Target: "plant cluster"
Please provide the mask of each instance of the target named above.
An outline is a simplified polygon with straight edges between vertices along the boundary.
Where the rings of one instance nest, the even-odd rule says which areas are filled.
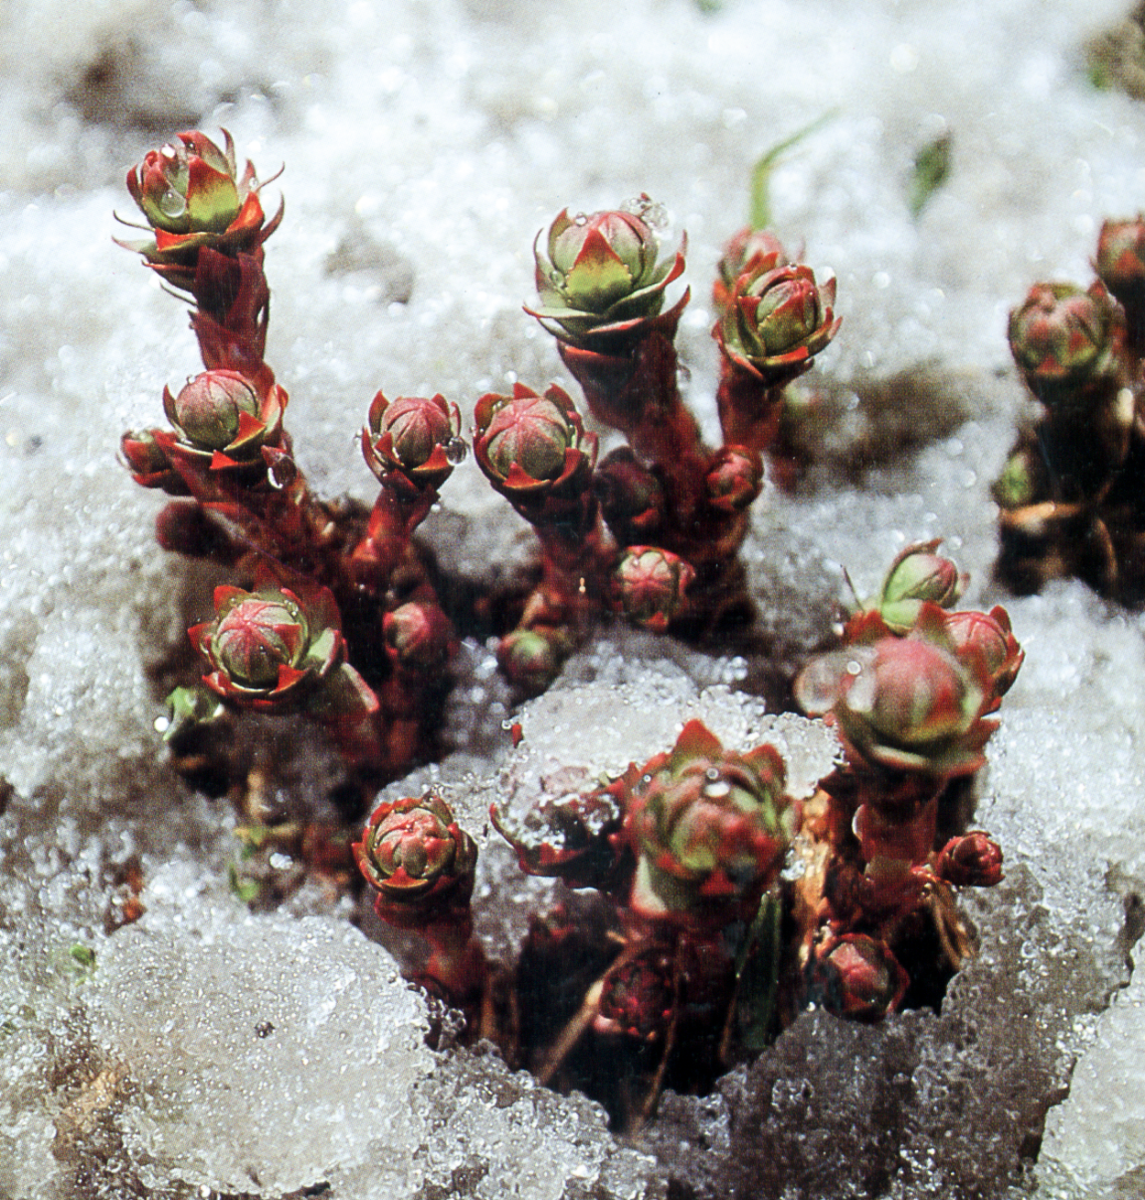
[[[422,931],[430,951],[416,978],[475,1018],[475,1025],[546,1082],[555,1079],[596,1092],[627,1127],[648,1117],[663,1085],[701,1090],[740,1056],[762,1048],[809,1004],[850,1019],[876,1021],[904,1005],[938,1005],[950,978],[974,952],[972,935],[957,912],[954,889],[999,883],[1003,853],[984,831],[965,832],[965,782],[979,767],[1002,699],[1024,658],[1004,610],[955,611],[963,579],[934,542],[907,547],[892,564],[876,600],[848,621],[839,646],[809,663],[796,682],[796,697],[808,713],[823,715],[841,737],[842,758],[808,801],[794,802],[786,793],[785,760],[771,745],[731,752],[698,720],[687,723],[673,748],[587,791],[547,796],[524,811],[494,802],[490,817],[527,874],[553,877],[594,899],[579,908],[568,899],[534,920],[510,984],[507,1022],[490,1021],[490,994],[505,988],[472,939],[473,844],[438,793],[381,804],[353,852],[376,894],[375,912],[391,925]]]
[[[1004,611],[954,612],[963,579],[934,543],[908,547],[892,564],[877,599],[847,622],[840,645],[809,664],[794,685],[797,701],[838,730],[843,757],[810,801],[790,799],[783,757],[769,744],[734,752],[693,720],[670,749],[586,791],[548,797],[525,812],[494,803],[490,817],[527,874],[558,877],[569,889],[554,910],[536,915],[512,974],[490,964],[472,930],[476,845],[437,792],[382,803],[351,850],[381,918],[422,949],[410,973],[542,1078],[596,1089],[625,1125],[644,1119],[665,1084],[698,1089],[813,1002],[845,1017],[876,1020],[905,1003],[934,1003],[973,945],[953,901],[954,887],[997,883],[1002,854],[983,832],[965,833],[959,784],[979,768],[996,710],[1023,658]],[[188,631],[202,678],[172,694],[172,739],[189,738],[229,710],[303,714],[324,726],[356,774],[363,795],[431,755],[458,635],[473,616],[451,601],[436,564],[414,536],[465,449],[459,406],[441,397],[373,397],[359,443],[380,490],[373,507],[315,497],[296,462],[284,420],[289,397],[264,359],[269,306],[263,246],[283,214],[267,219],[254,169],[198,132],[187,132],[131,169],[127,186],[148,223],[148,238],[129,245],[191,309],[205,371],[162,399],[169,426],[125,434],[121,450],[137,482],[171,496],[156,525],[161,546],[229,568],[236,582],[216,588],[213,617]],[[497,651],[502,670],[524,695],[543,691],[601,612],[614,612],[652,630],[697,634],[744,618],[749,602],[737,557],[791,385],[838,333],[833,281],[822,284],[766,230],[744,229],[727,244],[713,293],[721,370],[717,399],[723,444],[710,448],[679,394],[674,336],[689,294],[666,295],[684,270],[683,245],[662,257],[655,210],[644,197],[633,208],[576,216],[563,211],[535,242],[537,302],[526,310],[551,332],[594,420],[625,438],[604,457],[572,398],[559,386],[482,395],[473,406],[473,454],[483,474],[538,533],[540,573],[510,608]],[[317,838],[315,860],[337,861],[336,838]],[[275,831],[244,830],[252,846]]]
[[[1065,282],[1038,282],[1009,318],[1009,343],[1022,379],[1040,406],[1038,418],[1023,428],[992,494],[1001,508],[1000,575],[1015,590],[1034,591],[1051,578],[1078,576],[1106,595],[1133,602],[1145,596],[1145,408],[1142,369],[1145,352],[1145,217],[1104,223],[1093,260],[1097,278],[1088,288]]]
[[[162,401],[170,427],[127,433],[121,448],[137,482],[176,497],[157,520],[163,547],[231,566],[244,585],[219,588],[214,619],[190,631],[206,669],[200,684],[174,693],[174,738],[230,708],[303,712],[326,726],[350,763],[370,782],[393,778],[430,753],[460,613],[448,610],[430,559],[413,537],[466,448],[458,406],[441,397],[373,397],[361,436],[362,454],[381,487],[372,509],[315,497],[296,463],[285,421],[289,397],[264,359],[270,294],[264,270],[264,245],[283,215],[267,219],[253,165],[239,169],[229,133],[222,149],[200,132],[186,132],[130,170],[127,182],[151,236],[128,245],[177,294],[188,298],[205,370]],[[507,606],[515,621],[499,642],[498,658],[506,675],[525,695],[543,691],[601,612],[614,612],[653,630],[703,631],[742,613],[748,603],[736,554],[747,530],[747,509],[763,487],[762,454],[775,438],[785,387],[837,333],[833,280],[823,286],[768,233],[744,230],[729,243],[715,291],[723,369],[718,397],[725,444],[710,449],[678,393],[674,335],[689,292],[667,306],[666,290],[684,271],[683,246],[662,260],[651,204],[644,197],[633,209],[557,218],[535,244],[538,303],[527,310],[556,336],[563,361],[582,386],[590,414],[628,439],[598,462],[598,439],[561,387],[480,396],[473,410],[475,459],[493,487],[536,529],[541,547],[540,579],[530,593]]]

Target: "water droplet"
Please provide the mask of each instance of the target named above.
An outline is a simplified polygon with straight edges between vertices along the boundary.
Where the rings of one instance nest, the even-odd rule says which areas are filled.
[[[720,779],[720,772],[718,768],[714,767],[709,767],[705,772],[705,777],[710,781],[715,781]]]
[[[284,454],[268,464],[267,476],[270,486],[277,490],[282,490],[291,484],[297,476],[298,472],[297,467],[292,458]]]
[[[468,451],[467,443],[460,437],[455,437],[445,444],[444,449],[447,460],[454,465],[460,464],[466,458]]]
[[[167,189],[160,197],[158,203],[159,210],[166,216],[174,218],[184,214],[186,207],[185,198],[172,189]]]
[[[585,226],[588,221],[588,216],[582,212],[576,214],[573,219],[573,224],[580,226]]]
[[[713,799],[720,799],[728,796],[731,791],[731,784],[725,780],[708,783],[703,789],[703,794],[707,797]]]

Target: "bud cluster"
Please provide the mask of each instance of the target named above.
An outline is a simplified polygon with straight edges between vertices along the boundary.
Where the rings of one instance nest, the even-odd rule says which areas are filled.
[[[1145,393],[1142,384],[1145,349],[1145,217],[1104,222],[1093,261],[1097,277],[1087,288],[1068,282],[1038,282],[1009,317],[1009,343],[1021,379],[1041,405],[1040,415],[1024,425],[992,492],[1000,510],[1002,545],[999,565],[1001,577],[1017,591],[1034,591],[1051,578],[1076,575],[1104,593],[1131,602],[1145,596],[1141,549],[1144,538],[1142,472],[1145,461]]]

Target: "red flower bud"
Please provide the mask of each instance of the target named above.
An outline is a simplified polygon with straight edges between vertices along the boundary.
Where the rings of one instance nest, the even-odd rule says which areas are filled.
[[[945,845],[939,854],[935,869],[937,875],[953,886],[966,886],[987,887],[994,886],[1001,881],[1003,854],[1001,849],[985,832],[974,831],[964,836],[953,838]]]
[[[258,418],[259,399],[254,387],[241,375],[231,370],[215,370],[202,373],[187,383],[167,406],[169,419],[187,442],[199,449],[222,450],[235,440],[239,432],[241,417]]]
[[[897,1009],[909,984],[909,977],[886,944],[862,934],[848,934],[837,937],[830,937],[816,948],[807,968],[806,981],[808,998],[837,1016],[869,1022],[878,1021]]]
[[[1009,337],[1012,354],[1030,389],[1044,403],[1051,404],[1070,399],[1085,384],[1113,377],[1117,368],[1117,349],[1120,320],[1119,311],[1102,283],[1096,282],[1087,291],[1067,283],[1038,283],[1032,288],[1023,304],[1010,314]]]
[[[780,266],[788,265],[790,260],[780,240],[769,231],[745,227],[732,237],[726,245],[718,265],[719,278],[713,287],[713,301],[718,312],[728,307],[737,280],[744,274],[768,272]]]
[[[709,502],[713,508],[730,515],[745,510],[756,498],[762,489],[763,471],[762,459],[757,451],[733,445],[723,447],[714,458],[705,479]]]
[[[1016,678],[1025,655],[1013,634],[1008,614],[1002,606],[996,606],[989,614],[976,611],[961,611],[948,614],[945,627],[959,657],[979,660],[991,680],[994,698],[998,699],[1008,691]]]
[[[456,405],[449,405],[440,394],[432,397],[399,397],[390,402],[379,391],[370,406],[367,427],[362,430],[362,449],[368,466],[382,482],[392,472],[399,472],[420,487],[439,488],[454,469],[450,456],[465,448],[460,439],[460,414]]]
[[[606,974],[603,981],[595,1028],[598,1033],[621,1033],[650,1042],[663,1035],[670,1019],[673,999],[672,964],[670,955],[659,949],[651,949],[633,958],[623,959]]]
[[[658,632],[666,630],[671,620],[682,612],[686,604],[686,593],[695,576],[694,569],[684,560],[670,551],[648,546],[629,546],[612,576],[612,596],[614,605],[635,623]]]
[[[572,649],[568,636],[558,631],[545,631],[517,628],[501,639],[497,651],[498,665],[508,681],[528,696],[539,695],[549,687],[559,674],[562,666]]]
[[[660,313],[666,287],[684,271],[682,248],[670,262],[657,263],[658,240],[652,227],[637,213],[615,210],[570,216],[567,209],[560,213],[549,228],[544,252],[539,248],[543,232],[539,233],[534,247],[540,308],[527,310],[560,339],[576,344],[596,336],[629,332]]]
[[[472,892],[478,850],[472,838],[457,825],[451,808],[440,796],[430,793],[419,798],[409,797],[381,804],[370,817],[361,841],[351,847],[359,867],[367,882],[379,892],[376,903],[379,916],[391,923],[419,928],[438,910],[464,908]]]
[[[1095,265],[1100,280],[1122,304],[1138,305],[1145,296],[1145,216],[1139,215],[1136,219],[1120,221],[1105,221],[1099,236]]]
[[[450,656],[454,641],[452,626],[448,618],[437,604],[412,600],[387,613],[383,619],[383,633],[388,650],[403,670],[427,671],[443,667]]]
[[[818,286],[811,268],[792,264],[766,269],[766,261],[737,279],[727,307],[713,331],[725,356],[736,366],[773,384],[788,381],[809,368],[812,357],[826,347],[836,334],[841,322],[833,316],[836,280]]]

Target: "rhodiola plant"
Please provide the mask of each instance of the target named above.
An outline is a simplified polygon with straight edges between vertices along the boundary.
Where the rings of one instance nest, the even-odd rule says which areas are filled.
[[[563,210],[535,242],[537,299],[526,310],[550,332],[587,409],[556,383],[472,398],[472,446],[477,467],[538,536],[540,570],[527,582],[461,605],[415,537],[465,451],[461,405],[443,396],[375,395],[366,408],[358,445],[380,488],[372,506],[316,496],[298,466],[286,422],[290,397],[265,359],[270,294],[263,246],[283,216],[267,217],[255,168],[195,131],[148,155],[127,177],[149,237],[129,245],[175,294],[188,299],[204,371],[161,396],[168,425],[124,434],[121,452],[137,483],[171,497],[156,523],[160,545],[230,572],[189,636],[199,675],[174,691],[169,738],[178,746],[232,714],[299,714],[323,728],[352,772],[355,819],[377,787],[435,755],[451,661],[476,609],[502,610],[497,660],[520,695],[543,692],[599,620],[612,613],[653,631],[697,637],[744,622],[752,604],[738,556],[794,384],[839,332],[834,280],[820,281],[767,230],[743,229],[726,245],[713,295],[721,444],[709,445],[680,391],[675,336],[690,292],[673,293],[685,269],[685,239],[665,253],[651,202],[581,216]],[[809,799],[788,795],[788,765],[774,745],[727,746],[699,720],[686,723],[672,747],[579,791],[547,797],[526,811],[495,802],[489,817],[526,874],[557,878],[567,891],[554,907],[536,913],[514,964],[492,962],[473,930],[477,843],[438,791],[383,802],[357,834],[316,824],[240,829],[247,849],[290,841],[317,869],[343,873],[356,861],[381,920],[400,932],[408,976],[466,1014],[470,1029],[549,1083],[596,1089],[621,1125],[636,1126],[652,1113],[663,1086],[696,1090],[766,1043],[810,1003],[852,1019],[877,1020],[907,1004],[935,1003],[974,945],[955,903],[955,888],[997,883],[1002,853],[985,832],[959,826],[958,791],[982,764],[998,706],[1023,660],[1005,611],[955,611],[965,580],[934,542],[908,547],[893,562],[876,597],[845,624],[840,644],[809,663],[792,685],[797,702],[837,731],[841,758]],[[1047,404],[1072,413],[1073,387],[1104,404],[1129,342],[1124,318],[1103,291],[1028,304],[1013,324]],[[599,1085],[601,1063],[626,1063],[622,1084]]]

